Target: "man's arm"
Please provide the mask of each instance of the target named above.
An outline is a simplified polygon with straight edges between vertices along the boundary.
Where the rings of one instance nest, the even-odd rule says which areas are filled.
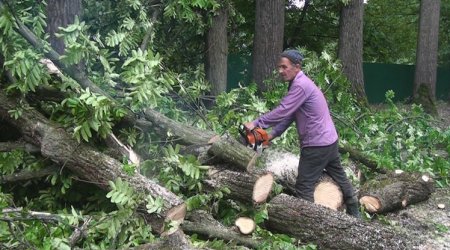
[[[250,123],[254,126],[265,128],[271,127],[277,125],[285,120],[289,120],[303,103],[304,103],[307,98],[306,94],[303,88],[298,85],[294,85],[276,108],[269,112],[261,116],[257,119]]]
[[[286,119],[274,126],[270,134],[271,136],[270,140],[271,139],[272,139],[279,136],[285,132],[287,128],[291,125],[294,120],[294,115],[292,115],[292,116],[287,119]]]

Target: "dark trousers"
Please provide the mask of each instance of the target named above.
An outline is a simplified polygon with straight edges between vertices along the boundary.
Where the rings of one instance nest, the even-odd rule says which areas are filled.
[[[315,185],[318,180],[325,169],[327,172],[340,187],[343,193],[344,202],[354,198],[354,191],[352,186],[348,179],[344,170],[341,165],[340,156],[338,149],[338,141],[328,146],[306,147],[301,149],[301,155],[298,170],[298,174],[295,186],[298,197],[313,202],[315,201],[313,196]]]

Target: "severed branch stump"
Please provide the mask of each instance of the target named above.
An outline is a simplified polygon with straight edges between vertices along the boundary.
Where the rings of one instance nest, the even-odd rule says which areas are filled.
[[[362,204],[369,213],[384,213],[404,208],[409,205],[417,203],[428,199],[434,191],[434,182],[428,175],[419,173],[409,173],[397,170],[397,171],[382,175],[380,175],[364,184],[360,190],[360,204]]]
[[[400,233],[391,230],[384,226],[367,223],[363,221],[347,215],[345,213],[337,212],[319,205],[300,199],[284,194],[280,194],[271,200],[269,204],[268,211],[269,218],[267,224],[270,229],[282,233],[290,235],[304,242],[309,242],[317,244],[320,249],[359,249],[363,250],[370,249],[410,249],[408,238]]]
[[[219,222],[213,218],[211,214],[202,210],[198,210],[187,214],[186,219],[181,226],[183,230],[187,233],[192,234],[197,234],[205,236],[210,239],[221,239],[227,241],[233,241],[239,245],[246,246],[252,248],[256,248],[262,243],[258,241],[249,236],[245,236],[231,229],[226,227]]]

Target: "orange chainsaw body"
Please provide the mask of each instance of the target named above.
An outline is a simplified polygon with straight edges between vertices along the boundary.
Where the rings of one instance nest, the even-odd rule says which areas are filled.
[[[268,133],[263,129],[258,127],[253,128],[255,129],[250,130],[246,128],[244,128],[245,130],[245,134],[244,131],[240,130],[242,137],[244,137],[246,144],[254,150],[258,152],[260,152],[266,148],[270,145]]]

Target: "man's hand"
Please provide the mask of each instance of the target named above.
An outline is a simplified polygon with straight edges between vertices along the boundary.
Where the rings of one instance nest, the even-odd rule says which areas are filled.
[[[246,129],[251,130],[255,128],[255,124],[254,126],[253,122],[248,122],[243,124]]]

